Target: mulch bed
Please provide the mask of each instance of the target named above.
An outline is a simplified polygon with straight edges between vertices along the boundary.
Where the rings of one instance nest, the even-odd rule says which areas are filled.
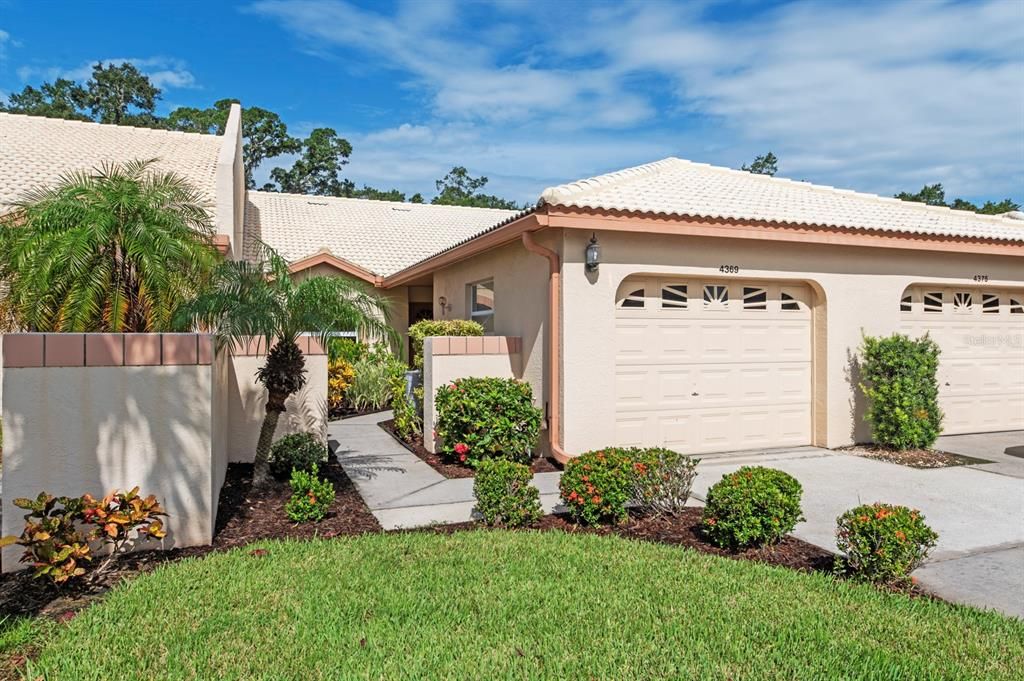
[[[895,450],[882,447],[857,445],[852,447],[842,448],[842,452],[920,469],[942,468],[983,463],[991,463],[991,461],[937,450],[923,449]]]
[[[528,529],[547,531],[562,531],[568,533],[588,533],[606,536],[615,535],[625,538],[687,547],[704,553],[736,559],[754,561],[809,572],[832,572],[834,564],[834,554],[826,550],[788,535],[778,545],[734,551],[719,548],[707,542],[702,533],[700,524],[703,508],[687,508],[678,516],[649,517],[632,514],[627,522],[621,525],[588,527],[575,524],[568,516],[557,514],[546,515]],[[481,523],[470,522],[451,525],[437,526],[425,530],[444,534],[467,529],[477,529],[485,527]]]
[[[377,423],[381,428],[387,432],[400,444],[433,468],[446,478],[473,478],[476,472],[470,467],[450,462],[437,453],[432,453],[425,449],[422,435],[418,435],[408,440],[399,435],[395,429],[393,419]],[[542,457],[531,460],[530,468],[533,473],[561,471],[561,467],[552,459]]]
[[[320,469],[321,476],[332,480],[337,496],[327,516],[319,523],[295,524],[288,520],[283,509],[291,491],[287,482],[273,481],[264,493],[257,495],[251,493],[253,466],[249,464],[230,464],[221,493],[213,546],[190,547],[165,551],[149,550],[127,554],[118,560],[112,569],[94,582],[80,581],[59,589],[42,579],[33,579],[30,571],[0,574],[0,615],[44,615],[56,617],[68,616],[97,599],[121,581],[151,571],[161,564],[241,546],[262,539],[331,537],[381,531],[380,526],[339,464],[333,458]]]

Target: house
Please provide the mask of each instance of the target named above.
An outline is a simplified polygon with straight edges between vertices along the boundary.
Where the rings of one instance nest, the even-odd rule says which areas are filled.
[[[194,179],[212,200],[221,247],[234,257],[246,257],[257,237],[284,254],[296,272],[354,277],[382,290],[394,301],[392,323],[401,334],[418,318],[477,318],[492,334],[521,337],[521,377],[530,381],[547,414],[549,448],[558,459],[606,445],[664,445],[689,453],[805,445],[840,446],[868,438],[859,394],[856,355],[863,334],[930,333],[942,347],[940,381],[946,433],[1024,429],[1024,215],[987,216],[710,166],[672,158],[544,190],[535,207],[520,212],[280,194],[245,190],[242,180],[240,110],[234,109],[223,138],[0,115],[0,204],[26,185],[62,170],[93,166],[97,161],[157,156],[162,164]],[[8,142],[28,129],[34,138],[10,154]],[[45,172],[26,173],[33,164],[45,165]]]

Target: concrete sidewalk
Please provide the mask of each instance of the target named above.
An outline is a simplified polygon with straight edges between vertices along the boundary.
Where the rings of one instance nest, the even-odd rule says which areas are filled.
[[[331,422],[328,428],[329,440],[338,460],[355,485],[369,508],[385,530],[470,521],[475,503],[472,478],[447,479],[397,442],[376,424],[391,418],[391,411]],[[546,512],[550,512],[558,502],[558,473],[541,473],[534,476],[533,483],[540,491],[540,501]]]

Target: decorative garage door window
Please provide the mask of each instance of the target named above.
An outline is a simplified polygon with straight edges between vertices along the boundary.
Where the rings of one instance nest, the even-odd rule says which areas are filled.
[[[754,280],[684,279],[638,276],[629,278],[620,285],[615,301],[615,444],[626,446],[659,445],[690,453],[804,445],[811,442],[811,292],[807,286]]]
[[[916,337],[928,334],[940,345],[939,370],[940,403],[945,414],[944,432],[949,434],[1024,429],[1024,306],[1024,291],[983,287],[971,288],[916,285],[908,288],[900,297],[900,332]]]

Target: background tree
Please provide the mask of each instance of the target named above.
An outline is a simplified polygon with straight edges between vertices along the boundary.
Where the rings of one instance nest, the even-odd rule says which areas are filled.
[[[263,161],[285,154],[299,153],[302,148],[302,141],[288,134],[287,126],[277,113],[257,106],[242,109],[243,153],[247,188],[256,188],[252,173]],[[238,99],[220,99],[210,108],[179,107],[170,113],[164,123],[168,129],[219,135],[224,133],[231,105]]]
[[[479,192],[489,181],[487,177],[483,176],[476,178],[471,177],[466,168],[461,166],[456,166],[441,179],[434,183],[439,194],[432,199],[431,204],[495,208],[516,210],[521,207],[515,202]]]
[[[955,210],[962,210],[991,215],[1000,214],[1012,211],[1020,210],[1020,205],[1009,198],[997,202],[987,201],[980,207],[970,201],[960,198],[954,199],[952,203],[946,204],[944,188],[941,183],[926,185],[916,193],[900,192],[894,197],[906,201],[923,203],[935,206],[947,206]]]
[[[94,171],[67,173],[53,188],[33,189],[0,224],[0,284],[9,287],[9,304],[21,327],[36,331],[85,332],[132,332],[169,331],[176,307],[195,296],[221,259],[212,244],[213,226],[200,194],[178,175],[153,171],[150,161],[134,161],[120,165],[105,165]]]
[[[290,169],[276,167],[269,173],[274,183],[263,187],[267,190],[301,194],[312,194],[330,196],[344,196],[353,190],[352,183],[339,177],[339,171],[347,163],[352,151],[351,144],[330,128],[316,128],[302,143],[302,154],[294,163]]]
[[[94,119],[101,123],[116,124],[139,125],[153,127],[159,122],[155,114],[156,101],[160,99],[161,91],[151,83],[148,77],[140,72],[134,65],[128,62],[124,62],[119,65],[98,63],[93,66],[92,77],[85,85],[84,105],[91,111]]]
[[[0,111],[21,114],[73,120],[91,120],[88,114],[82,111],[86,94],[83,88],[71,80],[60,78],[51,83],[43,83],[38,89],[28,85],[19,93],[10,94],[7,104],[0,103]]]
[[[357,280],[341,277],[309,277],[299,282],[293,281],[286,261],[268,246],[260,243],[258,262],[226,261],[218,269],[213,286],[179,311],[176,324],[183,330],[199,327],[210,329],[219,343],[242,342],[253,336],[264,338],[270,350],[255,379],[268,390],[265,418],[262,425],[255,455],[254,485],[263,485],[268,479],[270,450],[281,412],[285,411],[285,401],[305,385],[305,359],[296,342],[301,332],[314,332],[325,347],[332,332],[354,330],[380,338],[392,339],[393,332],[388,325],[389,305],[387,299]]]
[[[770,151],[764,155],[756,156],[751,164],[741,166],[741,170],[756,174],[774,176],[777,172],[777,157]]]

